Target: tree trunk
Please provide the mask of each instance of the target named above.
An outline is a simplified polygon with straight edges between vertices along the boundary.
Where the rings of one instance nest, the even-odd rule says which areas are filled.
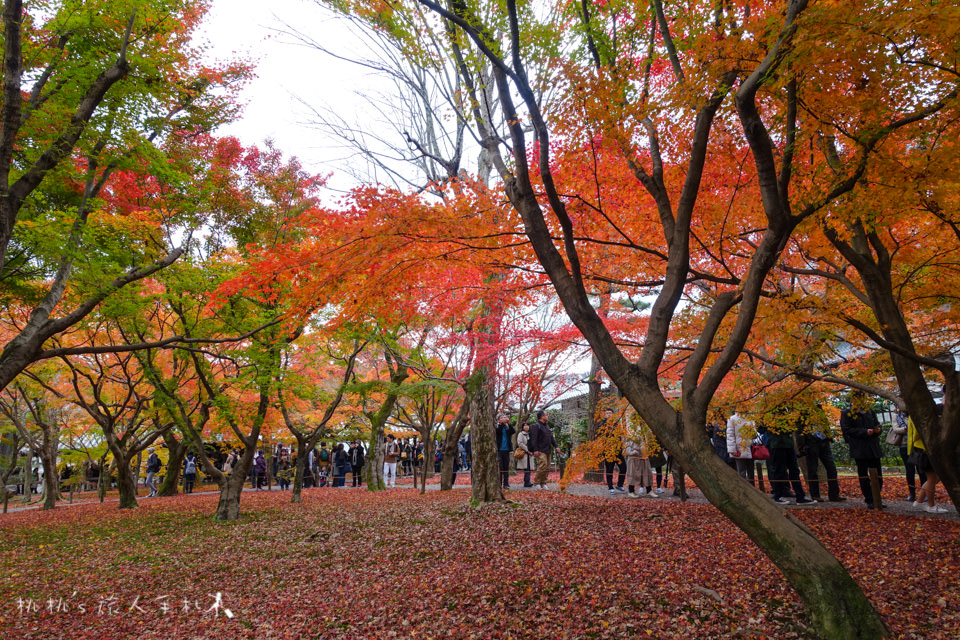
[[[220,494],[215,514],[214,519],[218,521],[231,521],[239,519],[240,512],[239,510],[240,500],[247,473],[238,473],[236,469],[229,477],[225,477],[220,486]],[[238,465],[242,464],[238,461]]]
[[[103,503],[107,492],[106,482],[109,478],[109,470],[105,469],[106,452],[100,459],[98,467],[98,478],[97,489],[99,502]]]
[[[213,519],[220,521],[227,521],[238,520],[240,513],[239,506],[244,484],[252,466],[255,453],[255,446],[248,446],[238,461],[229,477],[220,472],[217,478],[220,494],[217,508]],[[255,444],[259,435],[259,427],[254,431],[251,441]]]
[[[799,596],[817,628],[826,638],[887,638],[890,633],[859,586],[839,562],[799,520],[770,501],[766,496],[738,477],[736,472],[723,462],[704,441],[703,445],[684,452],[679,457],[686,458],[684,465],[705,496],[754,541],[782,572]]]
[[[297,440],[297,460],[292,488],[291,503],[302,503],[302,490],[303,484],[309,452],[315,449],[315,440],[311,441],[297,434],[294,434]]]
[[[55,455],[51,456],[51,452],[44,450],[41,454],[41,460],[44,470],[44,478],[45,494],[43,506],[43,510],[53,509],[59,496],[59,477],[56,466]]]
[[[115,451],[117,479],[117,483],[119,495],[119,509],[137,508],[137,483],[131,468],[131,461],[127,458],[120,458]]]
[[[178,495],[178,484],[180,473],[187,450],[186,444],[171,434],[169,438],[165,432],[164,438],[168,451],[168,461],[164,477],[158,488],[157,495],[160,496],[169,497]]]
[[[471,402],[471,395],[467,393],[450,429],[446,432],[442,450],[443,454],[441,469],[441,491],[447,491],[452,489],[452,484],[455,456],[459,455],[458,443],[467,425]]]
[[[383,441],[385,426],[390,415],[400,396],[400,386],[409,375],[409,368],[398,362],[395,369],[391,369],[391,387],[383,403],[376,413],[367,415],[372,425],[368,451],[367,464],[364,465],[363,477],[367,484],[367,490],[372,492],[385,490],[386,486],[383,477],[383,466],[384,462]],[[385,356],[388,366],[392,366],[393,360],[387,352]],[[423,463],[427,464],[426,456]]]
[[[383,477],[383,463],[384,459],[383,446],[383,425],[381,424],[378,429],[372,428],[370,439],[368,443],[368,456],[362,472],[363,478],[367,485],[367,491],[376,491],[385,490],[386,486]]]
[[[504,502],[504,497],[502,491],[499,465],[495,443],[495,413],[493,400],[485,370],[481,367],[472,375],[468,384],[468,391],[472,398],[470,409],[472,452],[473,456],[471,505],[476,507],[488,502]]]
[[[26,456],[22,474],[21,473],[24,497],[22,498],[22,502],[26,504],[30,503],[32,499],[32,491],[31,487],[32,481],[32,467],[33,455],[29,448]]]

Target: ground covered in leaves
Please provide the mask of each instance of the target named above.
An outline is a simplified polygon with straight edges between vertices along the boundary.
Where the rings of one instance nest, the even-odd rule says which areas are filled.
[[[513,492],[510,505],[467,509],[468,491],[416,493],[409,488],[374,494],[363,491],[307,490],[303,505],[290,505],[288,493],[244,493],[240,522],[214,523],[215,494],[144,501],[138,510],[120,512],[114,502],[0,515],[0,627],[9,638],[627,638],[809,638],[797,599],[772,564],[711,506],[666,500],[617,500],[543,492]],[[960,527],[956,521],[845,509],[794,511],[848,567],[900,638],[960,637]]]

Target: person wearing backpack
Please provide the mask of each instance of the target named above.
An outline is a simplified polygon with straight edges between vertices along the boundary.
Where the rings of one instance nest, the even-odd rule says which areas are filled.
[[[237,464],[239,457],[239,453],[234,448],[227,456],[223,466],[223,473],[229,477],[232,473],[233,468]]]
[[[327,443],[323,442],[317,456],[315,456],[314,463],[314,473],[319,477],[321,471],[326,471],[328,475],[331,458],[331,452],[327,447]]]
[[[157,488],[155,480],[155,475],[161,470],[161,462],[153,447],[148,448],[149,456],[147,461],[146,470],[147,473],[145,483],[146,488],[148,488],[150,492],[147,497],[151,498],[157,496]]]
[[[188,452],[184,462],[184,494],[192,494],[196,478],[197,469],[196,458],[192,452]]]

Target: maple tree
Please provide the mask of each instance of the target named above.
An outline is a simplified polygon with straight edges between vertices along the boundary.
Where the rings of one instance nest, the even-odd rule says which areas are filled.
[[[315,450],[320,438],[330,435],[330,425],[347,393],[357,360],[367,345],[367,341],[358,336],[319,334],[313,333],[308,336],[310,344],[304,339],[293,349],[284,354],[282,366],[282,378],[277,390],[278,401],[285,426],[297,440],[296,467],[292,487],[291,502],[300,502],[302,498],[302,489],[310,453]],[[292,406],[289,397],[296,399],[298,404]]]
[[[183,255],[184,248],[169,241],[180,233],[189,238],[196,221],[182,207],[190,200],[182,197],[179,209],[119,211],[101,206],[114,178],[121,170],[160,178],[174,195],[186,179],[163,155],[171,131],[199,132],[230,119],[236,112],[232,92],[250,72],[244,64],[204,66],[190,40],[207,7],[204,2],[135,0],[106,3],[61,2],[24,4],[21,0],[5,0],[3,8],[3,90],[0,117],[0,284],[8,305],[17,307],[22,320],[14,328],[5,326],[0,364],[0,388],[5,387],[21,370],[40,357],[45,341],[79,322],[110,295],[165,268]]]
[[[408,36],[437,28],[449,33],[448,55],[458,61],[467,87],[477,58],[491,65],[505,129],[500,135],[478,136],[509,155],[499,164],[504,191],[566,311],[588,341],[611,379],[708,497],[770,555],[798,591],[815,626],[830,637],[881,637],[889,632],[851,577],[814,536],[788,519],[716,458],[705,436],[706,415],[712,399],[746,347],[769,276],[798,224],[826,211],[854,189],[872,163],[882,161],[879,149],[898,132],[956,106],[956,77],[945,67],[915,65],[889,46],[891,35],[920,49],[951,50],[950,30],[935,28],[937,8],[922,10],[904,32],[899,3],[778,3],[683,7],[621,3],[562,5],[545,19],[525,5],[462,2],[446,5],[426,0],[387,6],[362,2],[338,4],[406,43],[410,57],[425,55]],[[590,296],[597,281],[655,298],[639,340],[627,341],[592,308]],[[834,87],[853,87],[875,72],[884,74],[873,91],[834,101]],[[832,127],[843,131],[843,154],[831,154],[823,139],[837,139]],[[668,400],[663,386],[682,394],[677,407]],[[823,46],[830,48],[832,65],[819,66]],[[477,117],[476,127],[481,132],[490,124]],[[913,87],[930,88],[920,97]]]
[[[19,451],[21,441],[40,459],[43,469],[43,509],[53,509],[60,496],[60,485],[57,464],[61,442],[61,430],[69,430],[69,423],[73,418],[70,405],[63,393],[43,380],[44,377],[54,377],[58,375],[56,368],[47,366],[40,376],[19,380],[15,386],[0,391],[0,411],[13,425],[18,436],[13,446]]]
[[[113,354],[107,353],[63,359],[71,381],[73,402],[88,413],[102,433],[112,459],[112,467],[116,472],[121,508],[136,508],[139,465],[133,465],[138,456],[165,432],[173,427],[172,423],[162,421],[152,409],[151,389],[143,383],[144,375],[133,353]],[[103,331],[100,338],[107,338],[109,334]]]

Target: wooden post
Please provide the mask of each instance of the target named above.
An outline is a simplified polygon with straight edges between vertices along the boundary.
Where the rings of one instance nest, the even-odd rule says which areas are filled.
[[[756,475],[757,486],[760,491],[765,493],[765,489],[763,477],[763,463],[758,461],[759,462],[755,462],[756,471],[755,475]]]
[[[882,501],[879,474],[877,468],[869,468],[868,473],[870,481],[873,503],[876,509],[882,509],[883,505]]]

